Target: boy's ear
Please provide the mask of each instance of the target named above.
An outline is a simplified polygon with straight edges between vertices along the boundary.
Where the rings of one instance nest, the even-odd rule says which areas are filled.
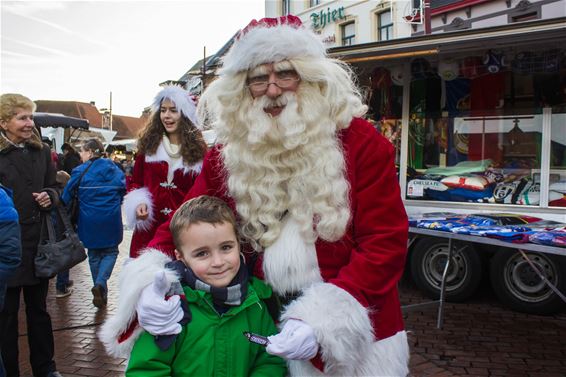
[[[181,260],[182,258],[182,253],[180,252],[176,249],[174,250],[175,254],[177,260]]]

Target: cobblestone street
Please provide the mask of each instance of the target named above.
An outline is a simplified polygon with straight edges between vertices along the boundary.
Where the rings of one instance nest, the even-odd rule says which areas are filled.
[[[532,376],[557,377],[566,375],[566,312],[548,317],[517,313],[503,308],[487,287],[483,292],[463,304],[446,304],[443,330],[436,329],[436,309],[432,308],[404,314],[411,347],[411,376]],[[70,297],[56,299],[53,278],[48,299],[48,307],[52,317],[55,334],[55,353],[58,370],[65,376],[123,376],[127,361],[107,356],[96,336],[100,323],[115,309],[118,271],[128,253],[131,232],[126,231],[124,241],[120,247],[121,253],[109,285],[110,289],[109,304],[105,310],[97,310],[92,303],[90,272],[86,260],[71,271],[71,277],[74,281],[74,291]],[[28,355],[24,313],[23,308],[20,312],[20,362],[22,376],[31,376]],[[401,300],[403,304],[427,301],[408,279],[403,279],[401,286]]]

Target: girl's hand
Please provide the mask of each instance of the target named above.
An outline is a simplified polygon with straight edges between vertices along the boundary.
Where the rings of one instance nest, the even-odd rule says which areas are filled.
[[[147,219],[149,215],[147,205],[145,204],[139,204],[136,208],[136,219],[139,220],[145,220]]]

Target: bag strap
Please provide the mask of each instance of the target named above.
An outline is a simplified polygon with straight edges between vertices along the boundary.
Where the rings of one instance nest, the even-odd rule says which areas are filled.
[[[67,232],[75,232],[73,225],[72,225],[67,212],[62,206],[58,206],[57,209],[60,218]],[[53,226],[50,221],[49,223],[50,225],[53,230]],[[49,228],[48,226],[48,230],[49,232]]]
[[[40,243],[45,240],[45,228],[47,228],[48,238],[49,243],[55,243],[56,241],[56,236],[55,231],[51,217],[52,212],[43,212],[41,218],[42,216],[42,221],[40,235]],[[56,208],[60,211],[59,207]]]
[[[82,180],[84,176],[90,168],[99,157],[97,157],[90,160],[92,161],[90,165],[89,164],[81,174],[74,189],[73,190],[73,197],[76,197],[78,194],[79,187]]]

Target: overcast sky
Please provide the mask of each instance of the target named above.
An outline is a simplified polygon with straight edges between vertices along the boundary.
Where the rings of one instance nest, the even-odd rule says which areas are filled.
[[[14,92],[23,94],[34,100],[71,100],[85,102],[95,101],[99,109],[109,107],[109,93],[112,92],[112,106],[114,114],[138,117],[159,89],[159,82],[178,79],[203,56],[203,47],[206,46],[207,55],[214,53],[253,18],[264,17],[264,0],[107,1],[11,1],[1,0],[1,93]]]

